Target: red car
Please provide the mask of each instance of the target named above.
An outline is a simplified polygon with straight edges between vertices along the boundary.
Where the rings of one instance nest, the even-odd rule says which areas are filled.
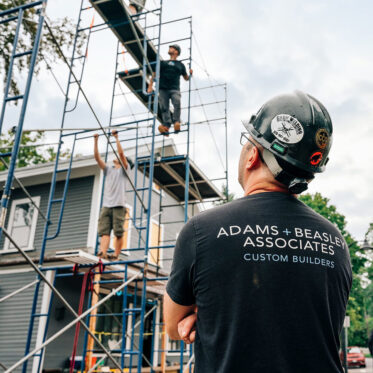
[[[347,350],[347,361],[348,367],[366,367],[366,364],[365,357],[360,348],[358,347],[352,346],[354,347],[348,347]],[[343,350],[340,355],[342,363],[343,363]]]

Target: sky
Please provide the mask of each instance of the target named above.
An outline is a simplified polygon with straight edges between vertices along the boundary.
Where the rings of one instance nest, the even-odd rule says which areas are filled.
[[[373,12],[373,3],[369,0],[354,1],[350,0],[316,0],[309,2],[290,0],[269,0],[255,1],[233,0],[229,2],[220,0],[163,0],[163,22],[192,15],[192,66],[194,73],[192,88],[200,88],[222,83],[227,83],[228,157],[229,188],[238,197],[243,195],[237,180],[237,167],[240,149],[239,140],[242,127],[241,120],[250,118],[265,101],[278,94],[299,90],[309,93],[321,101],[329,111],[334,125],[333,144],[326,172],[318,175],[308,188],[311,193],[319,192],[346,217],[348,230],[356,240],[361,240],[373,219],[373,153],[372,148],[373,130],[373,26],[370,16]],[[115,64],[116,40],[109,29],[92,34],[82,85],[102,123],[108,125]],[[191,157],[210,178],[224,177],[225,161],[225,143],[224,120],[192,125],[191,138]],[[24,128],[59,128],[64,99],[54,80],[44,68],[33,85]],[[191,99],[193,105],[211,103],[192,111],[191,122],[224,117],[224,103],[212,104],[224,100],[224,88],[216,87],[194,92]],[[80,2],[73,0],[49,0],[47,14],[52,21],[66,15],[76,22]],[[98,127],[84,100],[80,96],[78,108],[68,117],[66,127]],[[188,36],[190,23],[186,20],[162,28],[162,57],[166,58],[167,43]],[[115,116],[143,112],[143,108],[129,94],[114,103]],[[54,65],[55,74],[65,88],[68,70],[61,62]],[[119,69],[133,67],[132,60],[125,55],[119,58]],[[91,153],[91,139],[81,142],[78,154]],[[185,151],[186,139],[184,135],[173,136],[180,152]],[[189,58],[189,40],[179,42],[182,48],[181,58]],[[93,14],[91,9],[83,20],[89,25]],[[57,137],[49,133],[46,138],[53,143]],[[155,0],[148,0],[148,7],[154,7]],[[183,105],[187,105],[187,94],[183,94]],[[188,89],[188,83],[183,82],[180,89]],[[119,123],[124,118],[117,118],[112,123]],[[96,14],[94,24],[101,22]],[[183,120],[187,120],[184,109]]]

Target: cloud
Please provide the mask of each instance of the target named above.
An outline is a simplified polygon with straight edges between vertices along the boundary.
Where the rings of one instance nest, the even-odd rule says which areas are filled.
[[[361,239],[373,217],[372,171],[373,155],[371,144],[373,136],[373,75],[371,69],[373,58],[371,19],[373,4],[367,0],[362,0],[358,7],[352,2],[322,1],[302,2],[294,0],[234,1],[163,0],[163,21],[193,15],[192,64],[195,71],[194,84],[200,88],[216,82],[228,82],[228,166],[231,188],[238,196],[242,193],[237,181],[237,165],[240,151],[239,137],[242,130],[241,119],[248,119],[266,100],[279,93],[300,89],[314,95],[328,108],[334,123],[334,141],[327,170],[310,185],[310,192],[322,192],[347,218],[348,228],[357,239]],[[101,121],[108,124],[114,74],[116,41],[110,30],[92,34],[86,68],[82,84]],[[209,177],[215,177],[224,172],[219,158],[225,159],[225,126],[201,124],[192,126],[191,139],[191,156]],[[46,73],[33,86],[25,126],[60,126],[63,100],[54,81]],[[48,4],[48,14],[51,18],[67,15],[76,20],[79,4],[75,1],[57,0]],[[68,119],[68,126],[96,126],[95,119],[81,96],[78,108]],[[144,112],[144,107],[128,95],[128,102],[121,96],[116,102],[113,116],[126,115],[129,121],[132,113]],[[191,122],[203,121],[206,114],[210,119],[224,114],[224,106],[220,104],[192,109]],[[189,24],[187,20],[174,26],[164,27],[161,39],[166,42],[188,34]],[[192,105],[220,100],[224,95],[223,89],[195,92],[192,96]],[[61,64],[54,68],[60,80],[66,85],[67,69]],[[186,135],[181,134],[175,139],[181,152],[186,150]],[[182,42],[183,56],[187,56],[188,41]],[[84,21],[90,22],[93,11],[89,10]],[[120,59],[120,68],[124,68],[124,61]],[[161,54],[166,57],[166,45]],[[84,151],[91,151],[87,144]],[[183,121],[188,120],[183,112]],[[183,90],[188,84],[182,83]],[[206,76],[205,67],[210,75]]]

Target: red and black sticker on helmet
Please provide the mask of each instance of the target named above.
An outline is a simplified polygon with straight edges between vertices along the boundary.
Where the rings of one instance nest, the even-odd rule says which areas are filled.
[[[310,158],[310,164],[313,166],[317,166],[322,160],[323,158],[323,154],[319,151],[317,151],[313,153]]]
[[[317,130],[315,138],[316,145],[321,149],[325,149],[327,146],[329,142],[329,138],[330,138],[329,134],[327,130],[323,128],[321,128]]]

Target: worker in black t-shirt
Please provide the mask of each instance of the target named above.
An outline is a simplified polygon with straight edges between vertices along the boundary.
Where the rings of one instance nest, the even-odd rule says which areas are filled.
[[[182,62],[178,61],[177,59],[181,52],[180,46],[176,44],[170,45],[168,53],[171,58],[167,61],[160,61],[159,102],[161,111],[162,123],[158,128],[159,132],[167,136],[173,120],[175,133],[180,132],[181,96],[180,89],[180,76],[182,76],[187,82],[194,71],[189,69],[190,75],[187,74],[185,66]],[[149,83],[148,89],[148,93],[153,92],[153,79],[155,75],[154,73]],[[171,116],[169,108],[170,99],[173,105],[174,111],[171,120]]]
[[[239,163],[239,181],[244,191],[244,197],[203,212],[189,220],[178,236],[171,271],[164,298],[164,314],[166,330],[170,338],[195,343],[195,373],[234,373],[239,372],[262,373],[343,373],[339,354],[339,337],[342,329],[352,278],[352,273],[348,247],[337,227],[300,201],[296,195],[306,190],[315,173],[324,171],[332,141],[332,123],[326,108],[312,96],[297,91],[292,94],[280,95],[265,103],[257,114],[244,124],[246,131],[241,133],[242,148]]]

